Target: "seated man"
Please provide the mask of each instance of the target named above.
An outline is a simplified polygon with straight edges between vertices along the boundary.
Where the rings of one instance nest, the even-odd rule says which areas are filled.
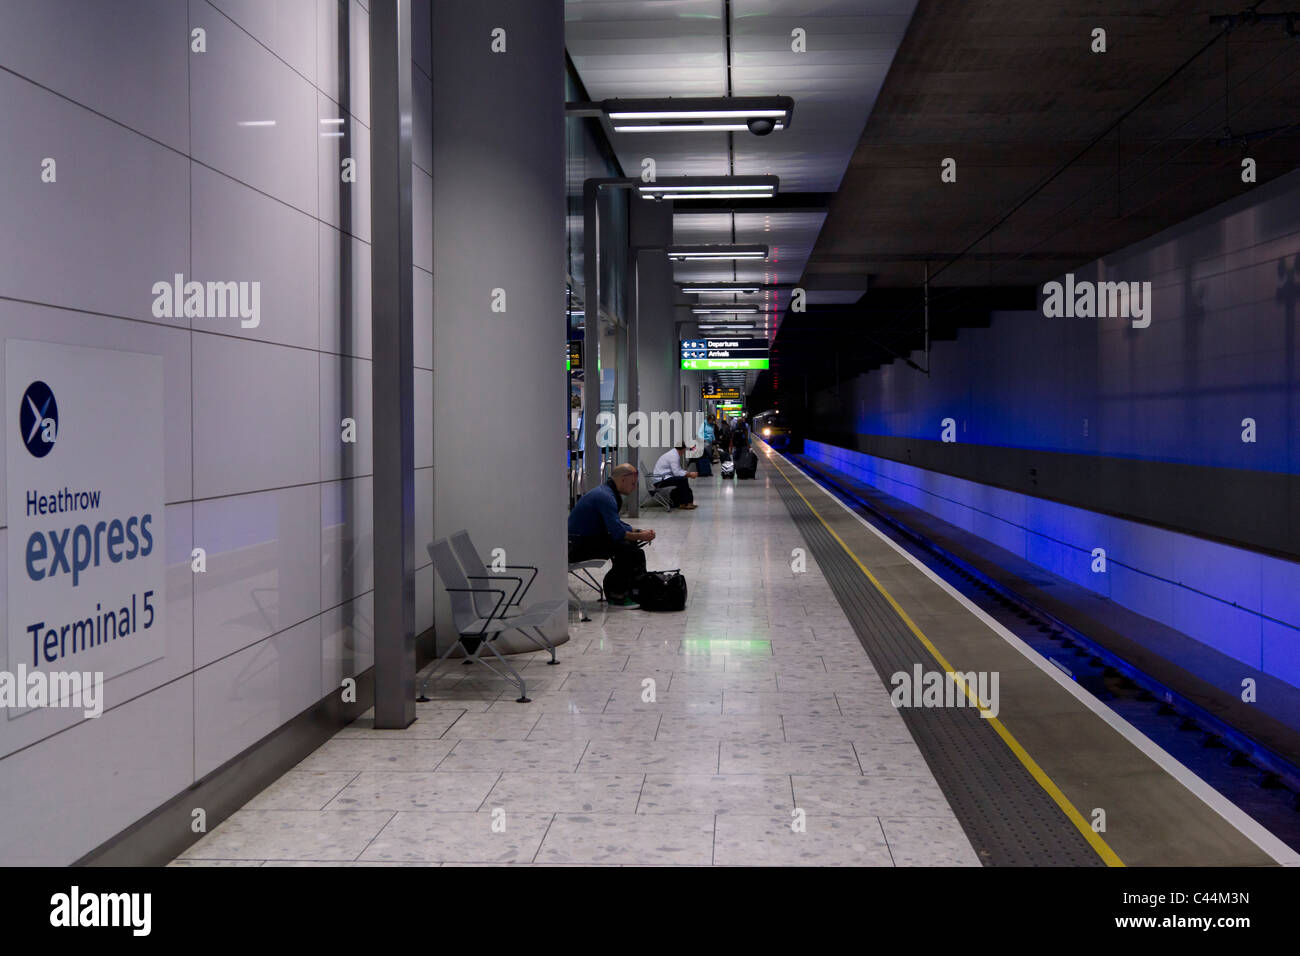
[[[668,451],[658,459],[653,470],[656,489],[667,487],[671,488],[670,496],[674,506],[686,510],[694,509],[693,494],[689,486],[689,479],[698,477],[697,472],[687,471],[684,465],[686,446],[680,443],[676,448]]]
[[[629,598],[628,593],[637,576],[646,571],[645,559],[638,542],[651,542],[655,536],[654,530],[635,530],[620,520],[619,515],[623,495],[635,493],[639,476],[636,467],[627,463],[615,466],[610,478],[600,486],[584,494],[575,505],[568,518],[568,559],[570,563],[597,558],[610,558],[614,564],[602,583],[610,607],[634,609],[639,606]]]

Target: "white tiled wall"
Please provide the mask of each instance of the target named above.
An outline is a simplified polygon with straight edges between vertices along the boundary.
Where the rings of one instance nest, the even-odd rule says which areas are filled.
[[[352,0],[0,0],[0,206],[0,335],[156,353],[164,357],[168,585],[166,657],[107,683],[105,715],[92,721],[50,708],[0,722],[0,863],[65,864],[88,852],[373,664],[368,4]],[[155,319],[150,286],[179,272],[193,279],[261,281],[261,325],[244,330],[237,320]],[[416,270],[417,370],[421,399],[419,448],[431,449],[432,289],[427,260]],[[427,196],[431,132],[427,0],[415,4],[425,33],[415,52],[416,170]],[[433,491],[432,455],[423,450],[417,480],[420,534],[429,534]],[[343,9],[350,43],[347,102],[339,103],[339,10]],[[344,186],[338,173],[343,156],[356,158],[356,183]],[[430,237],[432,210],[427,202],[415,213],[416,231]],[[40,183],[40,161],[56,158],[57,184]],[[0,629],[4,624],[4,531],[0,527]],[[206,53],[191,53],[188,36],[195,27],[206,31]],[[340,420],[356,419],[357,444],[342,444]],[[190,573],[193,547],[207,550],[207,572]],[[422,540],[416,548],[424,587],[433,587]],[[421,596],[420,627],[432,625],[431,599]]]

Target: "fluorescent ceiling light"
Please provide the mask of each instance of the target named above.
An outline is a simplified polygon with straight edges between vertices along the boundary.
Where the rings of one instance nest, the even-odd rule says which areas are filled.
[[[642,192],[679,191],[685,192],[694,191],[750,190],[756,188],[775,188],[775,183],[770,186],[766,184],[707,184],[700,185],[688,184],[655,183],[639,186]]]
[[[694,193],[687,194],[683,193],[659,193],[647,191],[642,194],[643,199],[743,199],[766,199],[773,198],[774,194],[770,192],[716,192]]]
[[[598,104],[616,132],[688,132],[749,131],[761,136],[789,127],[792,119],[793,99],[786,96],[746,96],[742,97],[700,97],[640,99],[607,99]]]
[[[691,311],[695,314],[759,314],[760,310],[756,307],[694,307]]]
[[[667,256],[671,259],[681,261],[736,259],[767,259],[769,252],[768,247],[764,245],[676,245],[667,247]]]
[[[741,285],[731,286],[709,286],[682,286],[681,292],[688,294],[756,294],[761,290],[758,286],[745,286]]]
[[[694,112],[688,110],[648,112],[635,112],[627,110],[608,113],[611,120],[640,118],[649,120],[701,119],[720,119],[762,117],[784,118],[785,111],[780,109],[747,111],[734,109],[730,110],[706,110]]]
[[[779,176],[726,176],[720,177],[694,176],[664,178],[648,183],[640,184],[637,188],[642,197],[648,199],[711,199],[772,198],[779,187]]]
[[[666,123],[639,125],[614,125],[613,130],[620,133],[635,132],[744,132],[749,130],[748,124],[743,123],[721,124]],[[784,130],[784,124],[778,122],[773,127],[774,131]]]

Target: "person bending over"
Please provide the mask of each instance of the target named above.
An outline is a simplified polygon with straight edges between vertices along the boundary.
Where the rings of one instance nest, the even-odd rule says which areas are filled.
[[[600,486],[584,494],[575,505],[568,518],[568,559],[570,563],[597,558],[612,560],[612,568],[605,576],[603,584],[607,601],[611,607],[634,609],[639,606],[628,596],[634,580],[646,570],[645,557],[638,543],[652,541],[655,536],[654,530],[637,530],[621,521],[619,514],[623,496],[635,492],[638,478],[636,467],[625,463],[614,468],[609,479]]]
[[[687,510],[694,509],[693,494],[689,486],[689,479],[698,477],[698,472],[687,471],[684,464],[686,448],[685,444],[679,444],[675,449],[671,449],[659,458],[654,467],[655,489],[671,488],[670,496],[674,506]]]

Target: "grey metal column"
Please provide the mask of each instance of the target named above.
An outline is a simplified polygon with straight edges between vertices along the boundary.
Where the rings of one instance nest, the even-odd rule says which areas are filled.
[[[585,323],[583,353],[584,377],[583,389],[584,429],[583,445],[584,449],[581,491],[585,493],[599,484],[600,450],[595,442],[599,429],[597,419],[600,409],[600,235],[599,196],[601,187],[630,188],[640,181],[629,178],[594,178],[584,181],[584,275]]]
[[[568,404],[565,369],[558,356],[566,344],[560,320],[565,308],[565,118],[560,82],[564,71],[564,0],[436,0],[432,3],[434,360],[431,386],[436,415],[432,453],[435,466],[433,539],[468,530],[482,558],[539,568],[526,601],[567,600],[567,502],[564,443],[556,418]],[[431,570],[435,624],[440,650],[455,640],[450,601]],[[547,631],[555,641],[567,638],[565,615],[555,615]],[[524,634],[502,634],[497,648],[530,647]],[[588,327],[599,328],[588,299]]]
[[[373,461],[375,728],[400,730],[415,720],[414,472],[412,206],[411,23],[410,0],[372,0],[370,11],[371,132]]]
[[[583,386],[582,390],[583,428],[582,446],[583,451],[580,493],[585,493],[596,486],[592,473],[598,469],[599,450],[596,444],[597,424],[600,402],[599,340],[600,330],[599,250],[600,246],[599,188],[606,181],[591,179],[584,182],[584,289]]]
[[[682,381],[683,376],[681,367],[680,354],[679,349],[678,359],[675,363],[675,389],[683,395],[683,401],[685,401],[687,384]],[[674,322],[675,336],[680,342],[684,333],[684,326],[688,324],[694,324],[693,322],[679,321]],[[695,377],[698,384],[698,373]]]
[[[628,323],[628,414],[641,409],[638,368],[639,352],[639,335],[643,276],[641,266],[644,251],[633,247],[629,254],[633,283],[633,301]],[[630,517],[639,517],[639,506],[641,494],[640,481],[638,478],[638,489],[628,498],[628,513]],[[640,446],[632,445],[627,450],[628,462],[640,471]]]
[[[631,256],[635,281],[632,316],[635,356],[629,355],[631,381],[629,391],[629,410],[643,413],[687,411],[679,405],[670,362],[676,346],[672,344],[674,287],[672,265],[667,256],[667,247],[672,244],[674,203],[670,200],[655,202],[637,199],[632,202],[629,217]],[[637,465],[644,457],[651,466],[665,447],[649,446],[629,449],[629,461]]]

